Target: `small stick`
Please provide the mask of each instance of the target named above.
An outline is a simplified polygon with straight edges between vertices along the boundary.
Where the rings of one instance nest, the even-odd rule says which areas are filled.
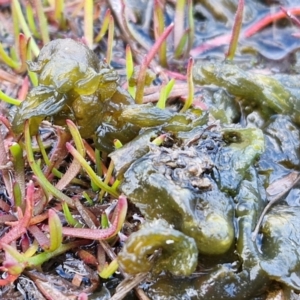
[[[253,230],[252,237],[252,241],[255,241],[256,238],[258,233],[263,219],[265,215],[269,209],[272,205],[283,197],[295,184],[299,182],[300,178],[300,175],[298,175],[289,187],[289,188],[280,193],[275,197],[271,200],[269,202],[261,214],[254,231]]]

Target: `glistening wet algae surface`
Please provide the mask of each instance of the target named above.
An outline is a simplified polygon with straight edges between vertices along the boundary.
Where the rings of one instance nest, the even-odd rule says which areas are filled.
[[[287,294],[300,290],[299,277],[299,215],[296,196],[297,186],[288,194],[289,206],[283,200],[280,206],[276,205],[265,216],[257,241],[252,241],[252,234],[261,213],[267,202],[267,187],[275,181],[299,169],[299,112],[298,74],[286,74],[264,75],[251,71],[248,64],[244,67],[216,60],[207,62],[200,61],[194,67],[194,83],[203,86],[203,101],[208,104],[208,112],[202,112],[198,109],[191,109],[184,113],[178,113],[171,110],[160,111],[153,105],[135,105],[133,100],[116,82],[114,71],[104,64],[101,70],[89,51],[85,48],[79,55],[86,54],[85,75],[93,74],[81,81],[82,73],[71,65],[65,74],[72,78],[66,85],[50,73],[59,65],[48,65],[43,60],[41,70],[32,66],[32,70],[42,73],[39,87],[33,89],[18,111],[18,121],[31,118],[33,129],[37,129],[37,124],[47,116],[55,123],[62,125],[67,117],[78,123],[83,137],[92,137],[100,149],[109,152],[113,151],[112,140],[117,137],[125,144],[124,148],[111,153],[121,184],[120,189],[140,210],[146,221],[137,233],[132,233],[119,255],[119,263],[128,274],[153,271],[152,281],[145,290],[152,299],[265,299],[268,290],[274,281],[279,282]],[[168,142],[159,147],[151,143],[154,137],[161,133],[169,135]],[[81,108],[92,108],[99,112],[94,122],[90,123],[90,116],[82,114]],[[93,89],[93,78],[104,77],[100,90]],[[59,50],[60,43],[74,43],[69,40],[52,43],[54,54]],[[157,250],[161,252],[152,264],[146,258]],[[106,91],[105,84],[109,85],[109,95],[102,94]],[[85,88],[92,92],[88,96]]]

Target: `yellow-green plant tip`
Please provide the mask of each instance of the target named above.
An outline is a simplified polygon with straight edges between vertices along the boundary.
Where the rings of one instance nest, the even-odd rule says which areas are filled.
[[[106,174],[105,181],[104,179],[104,184],[108,184],[111,179],[114,168],[114,164],[112,160],[111,160],[107,171]],[[99,199],[101,200],[103,198],[105,191],[106,190],[102,190],[99,195]]]
[[[45,148],[41,139],[40,135],[38,134],[36,137],[37,142],[39,147],[40,153],[41,153],[44,160],[47,166],[51,166],[49,165],[51,164],[47,154]]]
[[[159,146],[163,143],[166,137],[166,134],[163,134],[159,136],[152,141],[152,144]]]
[[[40,153],[41,153],[45,163],[49,168],[51,166],[51,162],[49,159],[44,146],[40,137],[40,135],[38,135],[36,136],[39,148]],[[51,168],[53,169],[51,171],[53,175],[60,179],[61,178],[62,178],[64,174],[55,168]],[[74,178],[70,181],[75,184],[84,185],[83,181],[79,180],[81,179]]]
[[[58,249],[61,246],[63,238],[62,233],[62,225],[60,220],[58,216],[54,210],[53,209],[49,209],[48,211],[49,219],[48,217],[49,223],[50,245],[48,252],[49,251],[54,251]]]
[[[33,9],[30,3],[26,3],[25,7],[26,11],[26,15],[28,23],[29,28],[34,37],[39,38],[41,38],[41,36],[36,26],[36,22],[34,18],[34,14]]]
[[[175,83],[175,79],[172,79],[167,83],[166,88],[166,97],[168,97],[171,92],[173,88]]]
[[[134,65],[132,56],[132,52],[130,47],[128,44],[126,47],[126,75],[128,83],[128,87],[129,85],[129,81],[131,78],[133,74],[134,70]]]
[[[182,56],[184,55],[184,51],[187,44],[189,33],[188,35],[189,30],[186,30],[180,40],[177,47],[176,48],[174,54],[174,56],[177,60],[178,59]]]
[[[25,137],[25,147],[27,155],[27,160],[30,166],[38,181],[41,185],[43,189],[46,193],[49,193],[59,199],[63,201],[67,202],[68,206],[75,207],[73,200],[54,187],[46,178],[38,164],[35,162],[32,148],[31,141],[29,125],[28,119],[25,123],[24,135]]]
[[[18,56],[16,50],[16,48],[10,48],[10,56],[12,60],[18,62]]]
[[[155,1],[154,6],[154,25],[156,30],[154,30],[155,37],[156,41],[162,33],[165,29],[164,18],[164,14],[162,4],[160,1]],[[161,46],[158,53],[159,53],[159,59],[160,63],[163,67],[167,67],[167,46],[165,40],[161,45]]]
[[[161,90],[159,99],[156,105],[157,107],[161,109],[165,109],[166,103],[166,101],[175,83],[175,80],[173,79],[171,79],[168,83],[167,85],[161,87]]]
[[[101,156],[101,152],[97,149],[95,149],[95,153],[96,167],[96,171],[98,176],[102,177],[103,173],[102,166]]]
[[[93,191],[93,192],[97,192],[101,190],[100,189],[98,185],[92,180],[91,181],[91,187]]]
[[[93,8],[93,0],[85,0],[84,3],[84,37],[87,44],[91,49],[93,45],[93,13],[94,15]]]
[[[133,97],[131,98],[135,98],[136,94],[136,87],[128,86],[128,89],[127,87],[129,94]]]
[[[117,260],[118,259],[114,259],[111,263],[102,270],[99,274],[100,277],[104,279],[108,279],[110,277],[117,271],[119,266]]]
[[[72,215],[67,204],[65,202],[61,204],[63,209],[64,215],[68,224],[72,226],[78,228],[83,226],[72,216]]]
[[[13,189],[14,203],[16,207],[20,207],[22,210],[24,214],[25,209],[25,205],[21,205],[23,204],[22,194],[20,186],[18,183],[19,182],[14,182],[13,185]]]
[[[94,204],[93,201],[85,191],[84,191],[82,195],[83,195],[83,197],[87,200],[88,204],[92,206]]]
[[[19,36],[20,32],[20,26],[19,24],[17,15],[14,5],[11,5],[12,16],[13,26],[13,36],[15,37]],[[19,40],[17,38],[13,39],[15,40],[15,49],[18,49],[19,47],[18,42],[19,44]]]
[[[116,190],[117,190],[117,189],[121,182],[120,181],[116,179],[112,186],[113,189]]]
[[[21,207],[21,208],[24,213],[25,208],[25,204],[23,200],[24,198],[25,200],[25,162],[23,156],[23,150],[19,144],[17,143],[13,143],[9,148],[11,154],[14,167],[15,179],[17,185],[13,190],[15,202],[16,205]]]
[[[188,91],[188,96],[185,102],[183,107],[180,112],[184,112],[188,110],[188,108],[192,105],[194,96],[194,85],[193,81],[192,72],[193,64],[194,62],[192,58],[190,58],[188,63],[187,70]]]
[[[244,4],[244,0],[239,0],[234,22],[233,28],[232,30],[231,39],[229,45],[229,49],[227,54],[226,57],[229,60],[233,60],[237,48],[239,36],[242,25],[243,18]]]
[[[116,139],[113,141],[115,149],[119,149],[123,147],[123,145],[120,140]]]
[[[187,54],[192,49],[194,41],[195,33],[195,28],[194,13],[193,0],[187,0],[188,10],[188,20],[189,26],[188,43],[188,49]]]
[[[185,16],[184,16],[186,0],[177,0],[176,3],[174,22],[175,26],[174,27],[174,42],[175,48],[177,48],[183,35],[184,31],[184,24]]]
[[[159,99],[156,105],[157,107],[161,109],[165,109],[167,97],[166,96],[166,86],[162,86],[161,89]]]
[[[3,101],[8,103],[11,104],[18,106],[21,104],[21,101],[14,98],[8,96],[0,90],[0,99],[3,100]]]
[[[18,22],[24,33],[27,38],[30,38],[31,36],[32,50],[35,56],[38,56],[39,52],[40,51],[38,46],[34,40],[31,33],[29,28],[25,20],[22,10],[21,6],[20,1],[16,0],[12,0],[12,5],[18,20]]]
[[[109,186],[102,181],[93,170],[88,163],[80,154],[70,143],[66,143],[66,146],[68,150],[74,157],[74,158],[78,160],[81,165],[86,171],[90,177],[91,180],[100,188],[104,190],[108,193],[115,197],[118,197],[119,194]]]
[[[21,147],[18,143],[13,143],[9,148],[10,151],[14,158],[14,159],[18,160],[23,159],[23,151]]]
[[[56,19],[57,20],[58,20],[59,27],[62,29],[65,29],[66,24],[66,20],[64,15],[65,1],[59,0],[55,0],[54,11],[54,15]]]
[[[108,29],[110,17],[111,14],[110,9],[107,9],[107,10],[104,17],[100,32],[98,34],[96,38],[95,37],[95,42],[98,43],[99,43],[106,33]]]
[[[66,120],[67,125],[69,129],[73,139],[77,150],[84,158],[86,150],[85,149],[84,144],[78,129],[76,125],[72,121],[68,119],[69,120]]]
[[[102,229],[109,228],[109,223],[107,215],[104,213],[101,215],[101,227]]]
[[[42,5],[42,1],[40,0],[34,0],[35,9],[37,13],[37,15],[39,22],[39,27],[41,34],[42,39],[44,44],[46,44],[50,42],[49,32],[48,28],[49,28],[47,20],[45,15],[43,6]]]
[[[5,64],[14,69],[18,69],[20,65],[20,63],[11,58],[4,50],[2,45],[0,42],[0,55],[1,59]]]
[[[107,42],[107,51],[106,60],[108,64],[110,64],[112,56],[113,43],[114,39],[114,20],[112,14],[109,19],[108,35]]]
[[[39,245],[37,241],[35,239],[34,241],[24,253],[24,256],[28,258],[33,256],[37,251],[39,249]]]

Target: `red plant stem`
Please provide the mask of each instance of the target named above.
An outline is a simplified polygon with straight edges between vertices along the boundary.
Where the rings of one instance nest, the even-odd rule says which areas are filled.
[[[290,13],[290,11],[287,11],[285,8],[281,7],[280,8],[286,15],[296,26],[300,27],[300,20]]]
[[[263,28],[276,21],[286,17],[285,13],[281,11],[278,12],[274,14],[267,15],[264,17],[259,21],[251,25],[241,33],[241,37],[244,38],[248,38],[263,29]],[[190,55],[194,57],[199,55],[206,51],[219,46],[224,45],[229,43],[231,36],[231,34],[225,34],[221,36],[219,36],[207,42],[200,45],[200,46],[195,48],[190,51]],[[299,8],[295,7],[297,8],[292,8],[288,9],[289,13],[295,15],[300,15],[300,6]]]
[[[22,101],[25,100],[26,97],[28,93],[29,88],[29,84],[30,84],[28,76],[25,76],[24,81],[23,79],[23,83],[19,91],[18,92],[18,99]]]
[[[251,26],[243,32],[242,36],[246,38],[250,37],[259,31],[263,28],[272,23],[283,18],[286,18],[286,14],[282,11],[276,12],[278,13],[268,15],[263,18],[259,21],[253,25]],[[293,14],[294,15],[300,15],[300,7],[298,8],[292,8],[288,9],[289,13]]]
[[[240,31],[240,30],[242,26],[243,17],[244,5],[244,0],[239,0],[238,3],[237,11],[236,13],[233,27],[230,41],[229,45],[229,49],[227,55],[227,59],[233,60],[236,50],[238,42]]]
[[[30,181],[27,188],[26,201],[26,207],[25,212],[23,218],[19,221],[17,225],[15,226],[7,233],[0,239],[0,248],[2,248],[2,243],[7,244],[9,244],[13,241],[19,238],[24,233],[25,233],[30,222],[30,220],[32,216],[33,207],[33,203],[34,185],[32,181]]]
[[[17,72],[21,73],[25,71],[26,71],[27,67],[26,62],[27,47],[30,40],[30,38],[26,39],[28,38],[22,33],[20,33],[19,38],[19,54],[21,63],[19,68],[18,68]]]
[[[77,228],[71,228],[63,227],[61,232],[65,235],[69,236],[82,238],[94,240],[100,240],[107,239],[115,235],[120,221],[120,216],[126,214],[127,208],[127,200],[124,196],[120,196],[118,202],[116,209],[117,211],[112,226],[106,229],[99,229]],[[44,224],[43,229],[44,230],[48,232],[49,232],[49,226]]]
[[[19,276],[20,275],[14,275],[8,274],[8,276],[4,279],[0,279],[0,286],[5,286],[9,285],[9,284],[14,282]]]
[[[160,37],[159,37],[151,48],[147,56],[145,57],[140,69],[138,76],[136,91],[136,95],[135,100],[137,104],[141,104],[143,102],[144,88],[147,67],[148,67],[151,61],[155,55],[158,51],[161,45],[166,39],[173,29],[175,24],[171,23],[165,30]]]

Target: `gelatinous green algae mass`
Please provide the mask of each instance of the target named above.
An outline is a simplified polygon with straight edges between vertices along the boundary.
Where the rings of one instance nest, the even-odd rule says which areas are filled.
[[[226,128],[221,130],[223,135],[223,139],[227,145],[220,149],[214,162],[218,171],[218,179],[221,189],[234,195],[238,190],[241,181],[243,180],[248,169],[259,157],[264,152],[265,144],[263,132],[257,128]]]
[[[300,234],[299,230],[300,226],[300,207],[282,206],[274,206],[266,216],[265,216],[262,227],[263,238],[262,243],[262,251],[264,255],[264,259],[260,264],[262,268],[271,278],[283,283],[296,290],[300,290]]]
[[[233,216],[233,204],[232,200],[219,190],[215,182],[208,176],[203,173],[211,171],[212,163],[209,157],[201,152],[197,153],[195,149],[179,150],[172,150],[165,148],[153,147],[150,152],[134,162],[124,175],[124,179],[120,187],[121,191],[138,207],[147,219],[152,220],[159,218],[165,219],[168,223],[174,225],[176,229],[195,239],[198,248],[201,253],[214,254],[221,254],[227,251],[232,244],[234,239]]]
[[[42,48],[36,62],[28,62],[29,70],[39,74],[39,85],[33,88],[17,110],[12,123],[13,131],[17,134],[22,132],[25,120],[30,119],[31,134],[37,134],[39,123],[46,117],[55,124],[65,126],[66,119],[70,119],[75,122],[83,138],[95,138],[97,147],[109,153],[114,149],[113,141],[116,137],[125,143],[137,135],[139,128],[120,120],[119,117],[123,109],[135,103],[131,96],[118,85],[119,76],[110,66],[98,59],[94,52],[82,43],[69,39],[57,39],[49,43]]]
[[[41,51],[36,62],[28,62],[29,70],[39,74],[39,84],[44,86],[53,87],[58,93],[66,93],[71,90],[72,90],[82,95],[89,95],[95,93],[99,88],[99,84],[103,89],[103,100],[109,99],[115,91],[117,85],[116,82],[118,75],[108,67],[108,65],[103,64],[101,65],[95,53],[82,43],[69,39],[57,39],[45,45]]]
[[[202,85],[206,84],[208,85],[213,84],[225,88],[230,94],[252,101],[261,106],[261,109],[268,114],[270,109],[277,113],[289,114],[293,112],[294,106],[296,101],[290,91],[283,86],[279,81],[269,76],[248,72],[243,70],[237,66],[229,63],[211,62],[199,62],[194,66],[193,73],[193,78],[196,83]]]
[[[189,237],[174,229],[164,220],[156,220],[144,224],[140,230],[130,235],[121,251],[118,255],[118,261],[123,270],[127,273],[132,274],[136,274],[142,272],[147,272],[153,269],[154,272],[168,271],[175,275],[189,275],[195,271],[197,265],[198,253],[197,247],[194,239]],[[162,252],[157,259],[155,259],[154,264],[149,261],[149,255],[153,254],[157,249],[162,249]]]
[[[91,122],[89,113],[87,111],[93,111],[99,113],[102,109],[101,104],[109,99],[116,93],[118,86],[117,82],[118,78],[118,74],[107,65],[99,60],[92,50],[82,43],[69,39],[57,39],[49,43],[42,48],[38,57],[37,62],[28,62],[29,70],[39,73],[39,85],[31,90],[26,99],[22,102],[12,123],[14,133],[20,133],[23,129],[23,124],[26,119],[30,119],[33,134],[39,129],[34,125],[42,118],[46,116],[54,116],[54,121],[60,123],[64,123],[65,119],[69,118],[75,121],[82,121],[80,125],[84,135],[86,136],[85,131],[90,132],[95,130],[95,122]],[[52,89],[52,95],[47,98],[47,93],[50,94]],[[85,115],[81,110],[87,110]],[[93,130],[89,129],[93,126]]]
[[[148,293],[151,299],[188,299],[209,300],[224,299],[222,300],[250,299],[254,299],[256,295],[260,295],[262,291],[266,289],[270,282],[269,276],[260,266],[261,256],[256,245],[251,238],[252,231],[263,208],[263,202],[261,198],[263,191],[258,177],[253,167],[251,167],[246,174],[247,179],[243,180],[241,184],[239,193],[237,196],[238,203],[237,210],[237,246],[236,250],[239,258],[237,262],[218,265],[212,269],[204,270],[201,275],[196,275],[191,278],[182,279],[170,278],[162,274],[153,285],[149,288]]]

